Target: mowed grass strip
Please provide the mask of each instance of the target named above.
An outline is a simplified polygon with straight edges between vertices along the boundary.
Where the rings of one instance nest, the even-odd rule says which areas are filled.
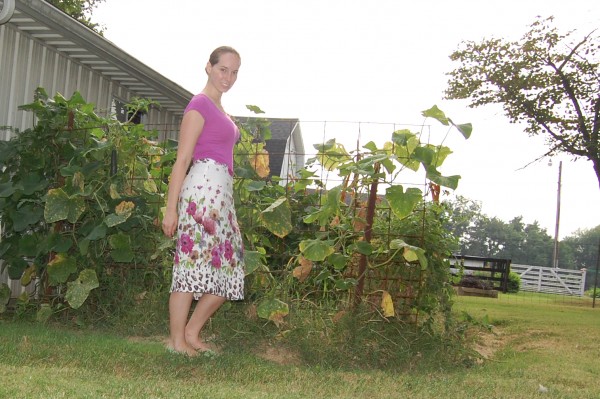
[[[588,307],[559,305],[545,302],[525,302],[465,297],[457,297],[455,307],[458,317],[464,311],[476,320],[492,325],[491,331],[483,327],[470,329],[473,343],[488,359],[475,366],[419,370],[418,366],[410,372],[396,372],[392,370],[349,370],[341,365],[339,369],[269,361],[257,355],[255,348],[230,347],[216,358],[187,358],[166,352],[161,338],[130,338],[104,332],[75,330],[20,322],[0,321],[0,398],[199,398],[396,398],[400,397],[421,398],[600,398],[600,310]],[[442,352],[433,352],[435,356],[443,356]]]

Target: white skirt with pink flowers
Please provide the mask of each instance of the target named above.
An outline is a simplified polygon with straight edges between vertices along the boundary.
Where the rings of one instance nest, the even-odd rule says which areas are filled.
[[[243,243],[235,212],[233,197],[233,177],[229,174],[227,166],[210,159],[203,159],[195,161],[185,179],[181,190],[178,207],[179,216],[177,234],[177,243],[174,262],[171,292],[193,292],[195,299],[199,299],[202,294],[206,293],[224,297],[230,300],[241,300],[244,296],[244,284]]]

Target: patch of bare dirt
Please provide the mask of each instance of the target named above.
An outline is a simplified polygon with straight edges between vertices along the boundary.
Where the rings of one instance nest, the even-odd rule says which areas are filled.
[[[492,359],[497,351],[503,348],[508,342],[507,338],[502,331],[493,327],[492,331],[486,330],[480,330],[475,333],[472,342],[472,349],[481,355],[482,361]]]
[[[302,364],[299,354],[288,348],[274,344],[270,343],[266,343],[259,346],[256,350],[256,355],[261,358],[265,360],[273,362],[280,365],[293,365],[297,366]]]

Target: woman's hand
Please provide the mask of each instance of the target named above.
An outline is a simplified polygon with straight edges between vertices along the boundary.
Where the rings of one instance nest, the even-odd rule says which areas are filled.
[[[162,229],[164,234],[169,237],[173,237],[174,234],[177,227],[178,219],[177,212],[175,211],[167,211],[163,219],[162,224]]]

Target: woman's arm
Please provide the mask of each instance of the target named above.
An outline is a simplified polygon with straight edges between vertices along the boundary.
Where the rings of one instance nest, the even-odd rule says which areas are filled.
[[[180,133],[176,158],[169,181],[167,203],[165,214],[162,223],[163,233],[169,237],[173,236],[177,227],[178,219],[177,206],[182,185],[193,156],[193,151],[203,129],[204,123],[204,118],[198,111],[190,110],[184,115],[180,129]]]

